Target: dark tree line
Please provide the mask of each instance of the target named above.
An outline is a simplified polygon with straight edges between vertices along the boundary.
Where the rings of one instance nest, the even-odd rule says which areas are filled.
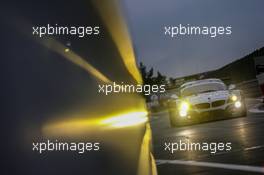
[[[139,69],[141,73],[143,81],[144,84],[155,85],[153,84],[159,85],[163,85],[167,84],[167,78],[164,74],[163,76],[159,71],[157,71],[157,75],[155,77],[154,75],[154,70],[155,69],[151,68],[148,70],[145,65],[141,62],[140,61]]]

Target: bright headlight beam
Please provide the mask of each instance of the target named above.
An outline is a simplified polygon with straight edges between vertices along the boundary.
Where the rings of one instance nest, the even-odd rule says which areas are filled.
[[[183,102],[180,104],[179,113],[181,117],[186,117],[187,115],[187,113],[189,109],[189,104],[187,102]]]
[[[183,111],[187,111],[189,108],[189,104],[186,102],[182,102],[180,106],[180,110]]]
[[[237,101],[238,97],[236,95],[232,95],[231,98],[232,101]]]
[[[240,108],[242,104],[241,103],[240,101],[236,101],[238,102],[234,102],[236,103],[234,104],[236,108]]]

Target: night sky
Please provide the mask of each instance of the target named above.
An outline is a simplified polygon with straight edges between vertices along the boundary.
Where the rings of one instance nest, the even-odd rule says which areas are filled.
[[[264,13],[263,9],[264,5],[264,0],[250,0],[246,1],[234,0],[217,0],[165,0],[161,1],[157,0],[132,0],[134,1],[126,0],[124,4],[129,26],[132,34],[138,61],[143,61],[148,67],[152,67],[171,77],[178,77],[214,69],[219,68],[254,51],[254,50],[264,46]],[[232,36],[222,36],[215,38],[196,36],[181,36],[172,39],[164,35],[164,26],[177,26],[180,24],[186,25],[188,24],[198,26],[232,26]]]

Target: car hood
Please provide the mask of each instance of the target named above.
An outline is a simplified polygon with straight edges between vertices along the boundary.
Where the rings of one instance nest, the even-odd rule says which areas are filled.
[[[185,101],[186,100],[192,104],[195,105],[195,104],[213,102],[213,101],[224,100],[228,99],[230,94],[229,93],[228,91],[217,91],[213,92],[203,93],[191,96],[185,97]]]

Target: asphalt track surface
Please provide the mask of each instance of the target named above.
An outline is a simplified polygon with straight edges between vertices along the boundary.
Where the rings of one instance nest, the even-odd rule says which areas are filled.
[[[168,113],[163,112],[158,114],[153,115],[151,119],[152,132],[153,132],[154,155],[157,163],[157,167],[159,175],[173,175],[177,174],[182,175],[188,174],[201,175],[218,175],[228,174],[233,175],[264,174],[264,113],[248,113],[246,117],[237,118],[187,126],[175,128],[171,128],[169,125]],[[172,153],[165,149],[165,143],[179,143],[180,140],[187,140],[190,142],[201,143],[205,142],[208,143],[231,142],[232,148],[230,151],[219,151],[214,154],[209,151],[176,151]]]

